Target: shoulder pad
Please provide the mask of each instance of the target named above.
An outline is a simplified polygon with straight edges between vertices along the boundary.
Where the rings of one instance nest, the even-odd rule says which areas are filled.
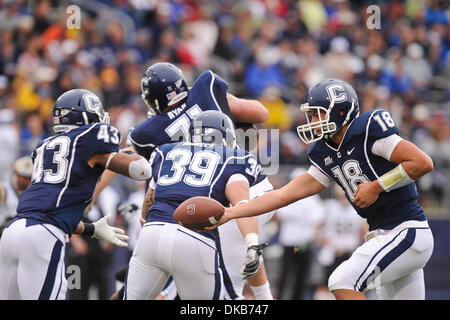
[[[196,80],[194,83],[192,88],[193,88],[200,85],[207,85],[209,89],[209,86],[210,88],[212,82],[214,82],[214,84],[218,84],[222,86],[226,90],[228,89],[228,85],[226,81],[212,71],[210,70],[206,70],[208,71],[203,72]]]
[[[200,74],[195,81],[193,86],[195,86],[195,84],[200,83],[205,81],[210,82],[212,77],[214,76],[214,73],[212,71],[208,70]]]
[[[388,111],[382,109],[378,109],[371,113],[370,120],[368,127],[368,137],[381,138],[389,136],[393,134],[398,134],[398,129],[394,120],[391,115]]]

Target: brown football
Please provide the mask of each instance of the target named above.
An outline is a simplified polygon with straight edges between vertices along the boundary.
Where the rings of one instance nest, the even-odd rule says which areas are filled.
[[[175,221],[177,221],[180,225],[193,230],[202,230],[206,227],[213,226],[221,218],[224,213],[225,209],[223,205],[217,201],[211,198],[202,196],[196,196],[186,200],[179,205],[175,211],[173,216]]]

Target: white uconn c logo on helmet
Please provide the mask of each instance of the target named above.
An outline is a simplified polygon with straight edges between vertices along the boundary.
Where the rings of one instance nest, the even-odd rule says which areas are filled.
[[[90,94],[85,94],[83,97],[87,111],[94,113],[99,114],[101,110],[101,104],[100,100],[97,96]]]
[[[326,88],[330,101],[334,101],[336,103],[341,103],[347,100],[348,97],[347,96],[345,89],[342,85],[336,84],[334,84],[327,87]]]

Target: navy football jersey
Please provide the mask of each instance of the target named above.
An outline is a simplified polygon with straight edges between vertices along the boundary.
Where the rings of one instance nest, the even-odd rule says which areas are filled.
[[[159,221],[171,223],[177,223],[173,218],[173,214],[179,204],[189,198],[196,196],[204,196],[213,198],[228,207],[229,203],[225,196],[226,185],[230,177],[237,173],[246,177],[250,185],[254,183],[260,171],[260,166],[254,156],[246,151],[224,147],[223,145],[198,143],[183,142],[181,143],[166,144],[155,149],[150,161],[152,165],[152,176],[156,184],[155,193],[155,201],[147,214],[146,222]],[[200,233],[216,241],[217,229]]]
[[[27,223],[47,223],[55,225],[70,235],[75,229],[82,218],[84,210],[91,200],[96,184],[105,168],[96,166],[92,169],[87,162],[95,154],[105,154],[119,151],[121,136],[117,129],[103,122],[83,126],[49,138],[40,143],[32,154],[34,168],[31,186],[22,193],[17,210],[16,218],[27,218]]]
[[[312,144],[308,151],[308,155],[311,163],[330,178],[340,185],[345,192],[347,198],[360,216],[367,219],[370,230],[379,229],[391,229],[400,223],[407,220],[417,220],[422,221],[426,220],[423,210],[417,201],[418,195],[415,183],[387,192],[380,193],[379,198],[370,206],[366,208],[360,208],[353,203],[353,194],[361,183],[373,181],[394,168],[398,165],[372,153],[372,147],[375,141],[398,133],[398,129],[389,112],[380,109],[369,111],[354,119],[349,126],[339,146],[333,147],[322,139]]]
[[[148,159],[155,147],[165,144],[189,140],[189,135],[188,131],[192,119],[203,111],[212,110],[221,111],[233,120],[233,117],[229,109],[226,94],[228,87],[227,83],[217,75],[210,71],[205,71],[196,80],[189,92],[187,99],[182,105],[163,114],[156,115],[148,119],[134,128],[130,133],[129,138],[137,153]]]

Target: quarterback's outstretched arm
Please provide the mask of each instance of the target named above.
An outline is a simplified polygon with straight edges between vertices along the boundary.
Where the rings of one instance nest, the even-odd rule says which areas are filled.
[[[325,189],[323,185],[307,173],[304,173],[281,188],[270,192],[248,202],[232,208],[226,208],[223,216],[215,226],[217,226],[226,222],[231,219],[254,216],[266,213],[288,205],[296,201],[318,193]]]
[[[251,99],[246,99],[238,98],[231,94],[227,93],[227,99],[230,110],[234,117],[236,121],[240,122],[249,123],[261,123],[267,120],[269,116],[269,112],[263,104],[257,100]]]

